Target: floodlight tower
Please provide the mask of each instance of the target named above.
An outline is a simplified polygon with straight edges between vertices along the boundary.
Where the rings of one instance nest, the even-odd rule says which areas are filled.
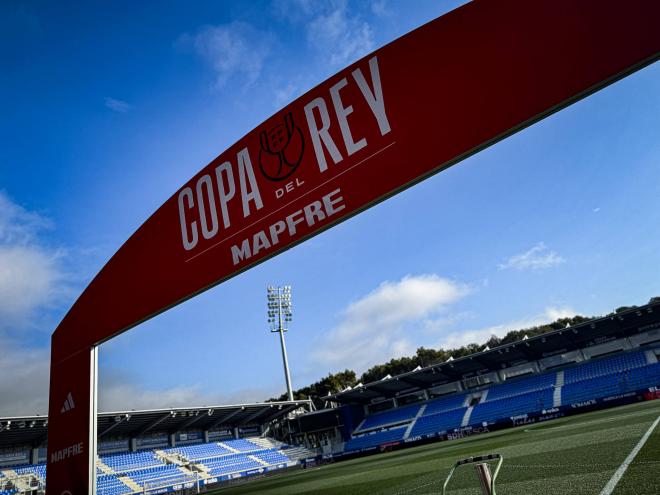
[[[268,321],[271,333],[279,333],[288,398],[289,401],[294,401],[292,388],[284,335],[284,332],[288,331],[287,324],[292,321],[291,286],[286,285],[282,287],[269,286],[267,289],[268,311]]]

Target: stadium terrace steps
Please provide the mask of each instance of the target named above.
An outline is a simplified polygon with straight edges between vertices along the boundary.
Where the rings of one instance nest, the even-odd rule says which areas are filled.
[[[302,459],[311,458],[316,457],[317,453],[303,446],[292,447],[286,448],[283,452],[290,460],[294,462],[298,462]]]
[[[411,432],[415,424],[417,419],[424,414],[425,409],[426,411],[427,404],[422,404],[422,405],[418,411],[417,414],[413,420],[408,426],[405,433],[403,438],[404,440],[408,438],[409,438]]]
[[[32,490],[30,482],[31,478],[30,474],[33,474],[30,472],[26,472],[25,470],[36,466],[25,467],[12,469],[7,469],[3,471],[5,475],[13,484],[16,490],[20,492],[28,491]]]
[[[564,384],[564,371],[559,371],[556,375],[555,388],[553,394],[553,407],[555,408],[561,406],[562,396],[562,388]]]
[[[187,476],[187,477],[201,480],[210,477],[206,471],[199,470],[195,470],[190,467],[179,466],[178,468],[180,472]]]
[[[269,466],[270,464],[256,456],[252,455],[248,455],[247,457],[259,463],[263,466]]]
[[[216,457],[231,453],[233,452],[223,444],[216,443],[210,442],[212,443],[207,443],[174,447],[164,450],[165,453],[171,454],[175,454],[188,461],[196,461],[194,460]]]
[[[140,491],[142,491],[142,487],[141,487],[137,484],[128,476],[121,476],[117,478],[117,479],[123,483],[133,491],[135,492]]]
[[[179,455],[161,450],[155,450],[154,452],[155,456],[165,463],[180,465],[186,464],[180,459]]]
[[[646,350],[645,353],[646,360],[647,364],[652,364],[658,362],[658,358],[656,356],[655,352],[652,350]]]
[[[251,437],[247,440],[262,448],[267,450],[272,449],[281,449],[284,445],[283,443],[273,439],[266,437]]]
[[[461,422],[461,427],[465,427],[469,424],[470,418],[474,408],[475,407],[471,406],[466,409],[465,413]]]
[[[222,442],[217,442],[219,443],[217,444],[233,453],[239,453],[240,451]]]
[[[260,446],[254,443],[250,439],[238,438],[240,439],[226,440],[218,444],[227,448],[234,452],[249,452],[262,449]]]
[[[114,471],[108,466],[99,458],[97,458],[96,463],[97,469],[101,471],[104,474],[114,474]]]
[[[16,467],[12,470],[19,476],[17,486],[20,490],[27,489],[27,491],[32,491],[31,484],[32,480],[35,480],[40,483],[44,483],[46,476],[46,467],[45,463],[41,463],[41,464]]]

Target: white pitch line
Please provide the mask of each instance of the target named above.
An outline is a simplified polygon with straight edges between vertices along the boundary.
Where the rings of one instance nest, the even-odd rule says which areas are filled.
[[[600,493],[600,495],[610,495],[614,490],[627,469],[646,442],[660,421],[660,416],[658,416],[637,444],[629,454]]]

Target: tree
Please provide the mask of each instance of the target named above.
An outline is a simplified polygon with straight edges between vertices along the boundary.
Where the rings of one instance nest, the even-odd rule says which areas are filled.
[[[353,387],[357,384],[355,371],[347,369],[333,374],[329,373],[326,377],[310,385],[297,390],[293,391],[294,400],[302,400],[311,399],[317,408],[323,407],[324,398],[329,394],[334,394],[343,390],[349,386]],[[287,400],[287,394],[283,394],[277,399],[272,398],[268,401],[283,401]]]

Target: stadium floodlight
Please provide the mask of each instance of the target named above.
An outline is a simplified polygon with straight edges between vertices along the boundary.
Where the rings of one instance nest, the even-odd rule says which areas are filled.
[[[288,331],[288,324],[292,322],[291,286],[287,285],[281,287],[267,286],[267,315],[271,333],[279,333],[287,391],[289,401],[294,401],[285,342],[284,336],[284,332]]]

